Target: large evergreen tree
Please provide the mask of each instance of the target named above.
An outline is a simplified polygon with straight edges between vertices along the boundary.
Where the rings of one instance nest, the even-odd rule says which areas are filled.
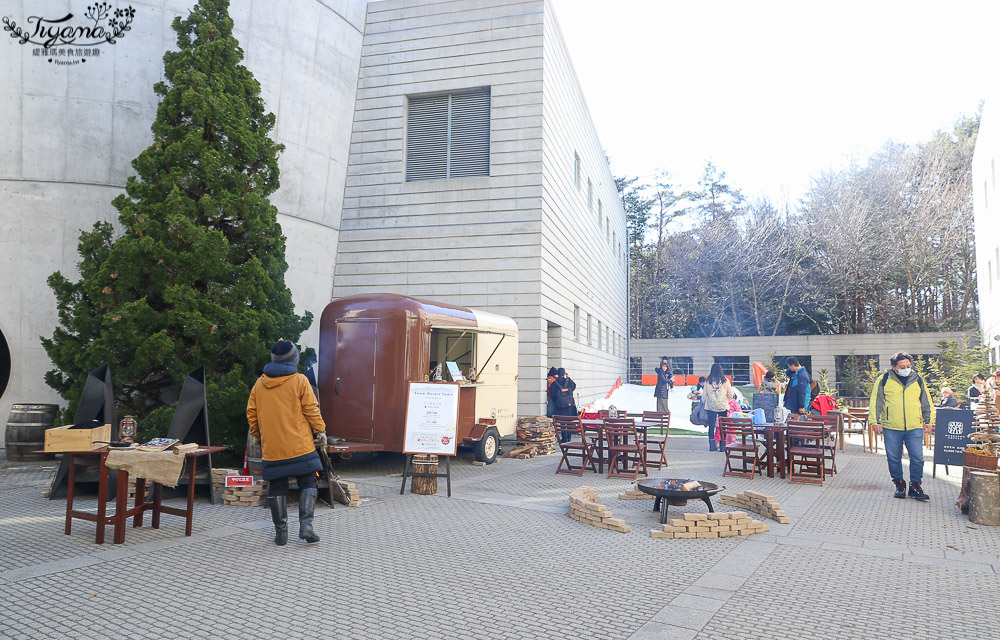
[[[155,93],[162,98],[152,127],[153,143],[131,163],[136,172],[113,204],[119,212],[120,230],[103,221],[79,237],[80,281],[72,282],[57,271],[48,280],[57,298],[61,325],[42,343],[57,368],[46,373],[46,382],[60,392],[74,410],[87,371],[106,361],[111,362],[119,414],[136,414],[144,437],[167,424],[180,382],[189,370],[205,364],[213,441],[235,443],[245,436],[245,404],[250,386],[268,357],[267,346],[279,337],[296,341],[311,322],[311,314],[297,316],[285,282],[285,242],[269,195],[279,187],[277,156],[283,147],[268,137],[276,118],[265,110],[259,84],[241,63],[243,52],[233,35],[227,0],[200,0],[185,19],[174,19],[178,50],[164,53],[165,81],[155,84]]]

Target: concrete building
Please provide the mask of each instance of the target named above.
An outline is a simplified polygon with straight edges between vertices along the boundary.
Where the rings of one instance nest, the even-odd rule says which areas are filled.
[[[1000,100],[994,99],[985,103],[981,119],[972,166],[974,202],[974,213],[980,328],[984,342],[990,349],[992,364],[1000,367],[1000,192],[997,188],[997,166],[1000,162]]]
[[[737,384],[749,384],[751,364],[756,361],[767,365],[773,357],[781,366],[788,356],[796,356],[816,380],[824,369],[831,385],[840,382],[841,373],[849,358],[856,358],[865,363],[874,360],[880,369],[888,369],[890,357],[898,351],[905,351],[915,356],[940,354],[939,341],[971,339],[971,334],[962,332],[940,332],[936,333],[920,333],[750,337],[671,339],[641,339],[631,341],[631,378],[636,382],[635,373],[651,374],[663,355],[670,358],[675,372],[691,375],[706,375],[713,364],[717,362],[721,364],[725,373],[732,376]]]
[[[543,0],[456,0],[443,2],[338,0],[232,0],[230,11],[248,66],[260,83],[266,107],[278,117],[273,137],[287,147],[280,158],[281,187],[273,197],[287,242],[287,282],[298,310],[320,314],[331,298],[361,291],[390,291],[486,309],[515,317],[521,328],[519,413],[542,412],[547,366],[567,366],[585,400],[602,393],[626,369],[625,216],[550,5]],[[45,280],[55,270],[75,278],[78,234],[98,220],[116,220],[112,199],[122,191],[133,160],[150,142],[157,101],[152,85],[163,78],[163,52],[176,45],[171,19],[188,13],[195,0],[137,0],[130,30],[114,43],[49,58],[45,47],[4,37],[0,74],[0,110],[8,120],[0,132],[0,277],[6,292],[0,309],[0,416],[14,403],[62,401],[42,380],[51,364],[39,342],[57,326],[55,300]],[[39,0],[7,4],[8,17],[24,27],[32,15],[56,20],[72,12],[79,21],[90,6],[82,0]],[[444,177],[437,177],[441,159],[433,133],[444,131]],[[442,103],[453,109],[442,130],[434,120]],[[318,347],[316,323],[301,343]],[[423,117],[427,136],[412,135]]]
[[[625,214],[550,5],[542,0],[424,3],[417,0],[392,0],[368,5],[334,286],[334,297],[374,291],[399,293],[473,307],[513,317],[519,325],[519,414],[544,412],[544,378],[549,366],[567,368],[584,402],[605,391],[624,372],[626,324]]]

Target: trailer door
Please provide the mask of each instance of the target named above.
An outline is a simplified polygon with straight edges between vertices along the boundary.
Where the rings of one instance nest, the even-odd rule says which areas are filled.
[[[378,320],[336,321],[336,354],[334,365],[333,417],[336,422],[335,433],[349,440],[374,441],[374,431],[375,366],[378,328]]]

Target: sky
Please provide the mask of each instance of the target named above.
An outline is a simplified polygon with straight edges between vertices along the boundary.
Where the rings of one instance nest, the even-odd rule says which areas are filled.
[[[853,161],[862,163],[889,140],[911,144],[928,140],[937,130],[949,129],[961,115],[974,116],[981,101],[1000,90],[1000,0],[866,0],[731,1],[713,0],[553,0],[556,14],[593,119],[614,174],[648,178],[664,170],[683,188],[694,188],[709,159],[751,200],[766,195],[775,205],[795,204],[822,171],[843,169]]]

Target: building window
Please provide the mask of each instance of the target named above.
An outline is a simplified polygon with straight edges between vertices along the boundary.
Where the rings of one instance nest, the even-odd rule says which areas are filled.
[[[671,357],[670,361],[672,372],[676,375],[694,375],[693,357],[685,356],[680,357]]]
[[[592,344],[592,316],[589,312],[587,315],[587,324],[586,328],[587,338],[587,342],[588,346]]]
[[[598,211],[599,217],[599,225],[603,217],[603,208],[602,203],[600,199],[598,199],[597,204]]]
[[[642,358],[637,356],[629,357],[628,382],[630,384],[641,384],[642,378]]]
[[[602,341],[603,323],[599,319],[597,327],[597,348],[600,349],[602,348]]]
[[[406,181],[416,181],[489,175],[490,145],[490,87],[465,92],[411,97],[408,101],[406,145]]]
[[[574,305],[573,316],[573,326],[574,340],[579,341],[580,337],[580,309],[578,305]]]
[[[605,347],[608,352],[612,352],[611,345],[612,345],[611,340],[609,327],[605,327]]]
[[[609,218],[605,219],[606,234],[606,238],[609,242],[610,240],[610,222]]]
[[[714,356],[714,362],[720,365],[724,375],[731,377],[734,385],[750,385],[750,364],[748,356]]]
[[[593,187],[592,182],[588,177],[588,182],[587,203],[588,211],[592,211],[593,193]]]
[[[574,182],[575,186],[579,189],[580,185],[580,158],[578,153],[574,152]]]

